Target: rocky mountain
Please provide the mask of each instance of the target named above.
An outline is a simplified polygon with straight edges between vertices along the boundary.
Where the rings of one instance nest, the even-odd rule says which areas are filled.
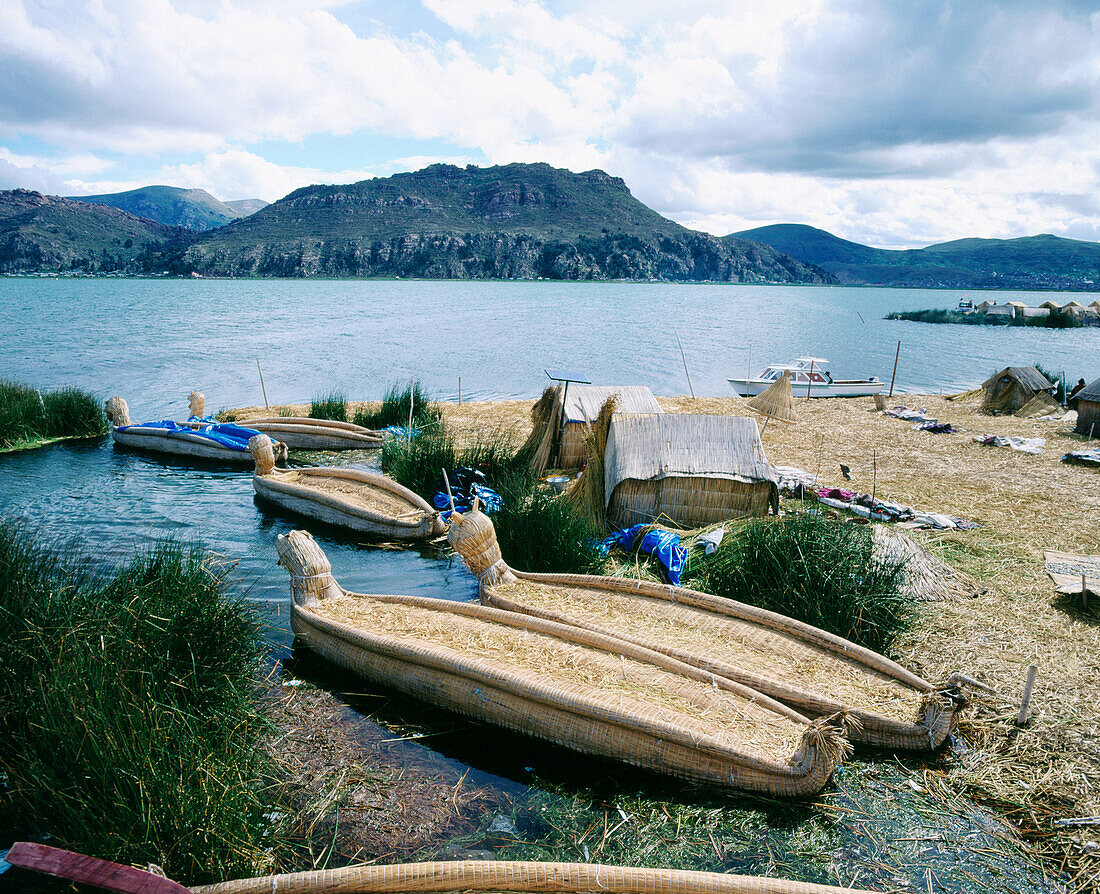
[[[227,200],[222,203],[227,206],[237,213],[237,217],[246,217],[267,206],[269,203],[260,199],[252,198],[254,199]]]
[[[141,273],[148,259],[148,253],[169,244],[177,244],[186,232],[153,222],[104,205],[92,205],[27,190],[0,191],[0,273],[83,271],[96,272],[123,270]]]
[[[235,202],[222,202],[203,189],[184,189],[170,186],[154,185],[123,192],[110,194],[69,197],[73,201],[110,206],[165,225],[197,231],[203,231],[215,228],[252,213],[267,204],[257,199],[239,200]]]
[[[845,240],[817,228],[795,224],[780,224],[743,231],[722,238],[726,241],[748,239],[767,244],[802,261],[824,268],[844,284],[925,287],[1031,289],[1094,289],[1100,281],[1100,244],[1045,235],[1008,239],[962,239],[911,250],[880,249]]]
[[[740,240],[723,240],[679,226],[636,200],[621,179],[596,170],[579,174],[541,164],[520,164],[483,168],[436,164],[422,170],[346,185],[304,187],[248,217],[203,234],[179,253],[172,270],[222,276],[402,276],[448,278],[542,278],[576,280],[634,280],[819,283],[832,281],[826,273],[763,245]]]

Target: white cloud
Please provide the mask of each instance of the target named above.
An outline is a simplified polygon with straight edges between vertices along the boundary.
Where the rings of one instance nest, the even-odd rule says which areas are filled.
[[[718,232],[782,220],[799,220],[877,244],[916,244],[962,234],[1096,233],[1100,214],[1086,199],[1100,192],[1100,16],[1090,4],[1041,0],[895,3],[884,0],[738,0],[731,4],[629,0],[425,0],[421,10],[373,5],[371,25],[355,29],[340,18],[352,9],[341,0],[115,0],[111,3],[5,1],[0,7],[0,133],[34,138],[57,149],[48,159],[0,155],[0,179],[18,176],[92,189],[149,178],[208,189],[216,195],[277,197],[304,183],[358,180],[371,172],[276,165],[251,149],[259,142],[356,135],[442,142],[493,162],[544,161],[578,170],[599,166],[623,177],[640,198],[683,222]],[[420,159],[372,164],[383,175]],[[133,160],[95,168],[108,152]]]

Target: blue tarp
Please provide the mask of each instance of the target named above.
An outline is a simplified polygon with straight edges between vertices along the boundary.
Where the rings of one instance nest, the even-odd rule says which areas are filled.
[[[197,435],[232,450],[244,452],[248,451],[248,440],[261,432],[241,427],[232,423],[206,423],[196,430],[187,425],[182,425],[172,420],[157,421],[120,427],[119,432],[132,428],[152,428],[165,430],[169,436],[186,434]]]
[[[486,486],[474,483],[469,486],[469,497],[465,492],[459,491],[453,493],[455,509],[460,512],[470,511],[472,497],[477,496],[482,511],[489,515],[493,514],[501,509],[503,504],[502,499],[498,493]],[[441,511],[441,517],[446,521],[450,519],[450,502],[445,491],[440,490],[435,493],[433,500],[435,507]]]
[[[385,427],[381,430],[383,434],[388,434],[403,439],[414,438],[419,435],[420,429],[414,426],[410,429],[403,426],[391,425]]]
[[[687,550],[680,545],[680,537],[676,533],[659,529],[652,529],[642,535],[643,530],[649,526],[641,523],[628,529],[623,529],[605,539],[601,545],[605,551],[616,545],[630,551],[637,548],[640,552],[653,555],[665,569],[670,583],[677,586],[686,563]]]

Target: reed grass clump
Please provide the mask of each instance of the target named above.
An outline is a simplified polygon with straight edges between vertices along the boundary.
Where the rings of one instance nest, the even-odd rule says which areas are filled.
[[[336,389],[326,394],[318,396],[312,399],[310,407],[309,418],[324,419],[348,423],[347,399],[344,393]]]
[[[162,541],[113,574],[94,572],[69,550],[47,550],[23,529],[0,525],[0,705],[0,779],[0,826],[24,834],[48,833],[58,845],[124,863],[156,863],[177,880],[195,883],[253,874],[269,868],[274,841],[270,821],[273,768],[256,744],[263,722],[252,702],[259,652],[256,624],[240,602],[225,597],[226,578],[198,548]]]
[[[901,556],[883,556],[875,551],[871,529],[808,514],[789,514],[780,517],[746,522],[727,535],[712,556],[694,556],[683,576],[683,585],[794,617],[879,652],[888,651],[911,621],[914,603],[903,594],[905,561]]]
[[[16,382],[0,381],[0,449],[19,444],[56,438],[77,438],[102,436],[108,432],[109,426],[99,401],[94,395],[76,388],[66,388],[44,393]]]
[[[403,427],[409,425],[410,405],[412,410],[412,422],[415,427],[424,427],[438,422],[442,417],[442,412],[438,405],[432,402],[419,381],[414,381],[404,387],[395,384],[391,386],[384,397],[380,407],[376,409],[362,409],[356,412],[353,421],[357,425],[372,429],[380,429],[391,425]]]
[[[571,503],[540,486],[531,476],[518,473],[497,483],[497,490],[501,493],[503,506],[493,517],[499,546],[504,560],[512,567],[528,572],[599,573],[605,563],[598,546],[600,532],[590,517],[578,512]]]

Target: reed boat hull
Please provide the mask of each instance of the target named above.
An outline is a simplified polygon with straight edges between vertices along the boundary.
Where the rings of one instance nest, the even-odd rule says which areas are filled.
[[[758,672],[750,666],[734,663],[717,654],[674,647],[661,639],[637,633],[641,625],[633,622],[630,613],[624,613],[613,620],[594,623],[567,613],[542,610],[501,594],[493,585],[482,582],[479,588],[483,604],[557,622],[572,624],[646,648],[756,690],[813,718],[845,714],[855,719],[847,734],[853,745],[929,753],[942,745],[955,725],[957,710],[963,700],[956,691],[941,691],[891,660],[825,631],[775,613],[689,589],[634,580],[584,575],[539,574],[509,570],[518,580],[567,588],[584,587],[638,599],[638,615],[646,611],[644,598],[661,599],[720,619],[733,618],[761,625],[866,670],[867,675],[884,675],[911,691],[912,717],[908,721],[857,705],[824,691],[811,689],[795,674],[786,679]]]
[[[256,495],[271,504],[294,514],[335,526],[381,538],[417,541],[441,536],[445,529],[437,511],[411,491],[382,476],[351,469],[317,468],[302,470],[297,474],[308,473],[310,477],[317,476],[349,482],[368,492],[373,488],[395,495],[407,503],[407,518],[367,509],[353,500],[305,484],[289,480],[294,473],[253,474],[253,482]]]
[[[499,861],[455,861],[430,863],[354,866],[331,870],[305,872],[224,882],[192,888],[193,894],[317,894],[386,894],[403,891],[418,894],[460,894],[464,892],[495,892],[499,894],[573,894],[721,894],[870,894],[866,891],[780,879],[662,868],[628,867],[593,864]]]
[[[275,440],[285,443],[289,449],[306,450],[340,451],[379,448],[382,442],[381,433],[347,423],[340,423],[292,417],[282,417],[269,419],[246,420],[242,423],[248,427],[267,434]]]
[[[311,649],[333,663],[372,682],[436,706],[572,750],[619,760],[630,765],[694,782],[777,796],[800,797],[816,794],[824,787],[839,760],[809,755],[805,767],[791,767],[750,758],[702,742],[691,744],[691,733],[655,724],[640,715],[616,712],[605,702],[549,685],[532,685],[529,681],[479,668],[477,660],[455,661],[433,655],[430,650],[406,646],[320,617],[295,600],[292,604],[292,630]]]
[[[253,466],[253,458],[247,450],[239,451],[222,446],[198,435],[179,431],[172,432],[162,429],[133,427],[123,431],[116,429],[112,432],[115,443],[128,448],[143,451],[242,466]]]

